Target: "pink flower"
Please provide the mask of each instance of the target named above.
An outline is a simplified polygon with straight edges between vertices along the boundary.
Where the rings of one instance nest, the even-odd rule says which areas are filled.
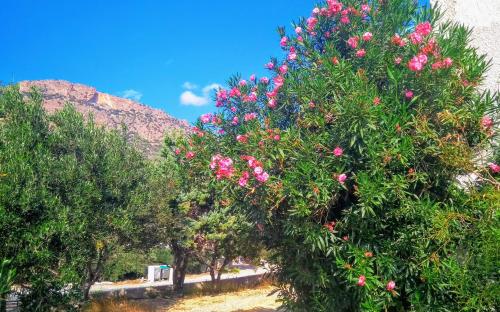
[[[492,127],[493,125],[493,119],[489,116],[483,116],[481,120],[481,124],[484,128],[488,129]]]
[[[239,83],[240,86],[246,86],[247,84],[246,80],[242,79],[244,80],[240,80]]]
[[[405,93],[405,97],[409,99],[413,98],[413,91],[409,90],[406,90]]]
[[[338,182],[342,184],[344,184],[347,178],[347,175],[343,173],[344,174],[340,174],[337,179],[338,179]]]
[[[249,79],[251,79],[249,80],[253,82],[257,79],[256,78],[255,74],[252,74]]]
[[[280,141],[280,135],[276,134],[277,135],[274,135],[273,139],[276,141]]]
[[[273,62],[267,62],[269,63],[265,64],[265,68],[270,69],[268,70],[272,70],[274,67],[275,66]]]
[[[418,24],[415,29],[415,32],[424,37],[430,34],[432,30],[432,28],[431,24],[427,21],[426,22]]]
[[[310,101],[309,104],[309,108],[314,108],[315,107],[315,103],[312,101]]]
[[[423,42],[423,36],[416,32],[414,32],[409,35],[411,42],[415,45],[419,44]]]
[[[263,173],[264,171],[262,167],[258,166],[254,168],[254,173],[257,175],[259,175]]]
[[[228,157],[223,157],[219,154],[217,154],[213,156],[209,166],[210,166],[210,169],[215,170],[217,180],[219,180],[225,178],[230,178],[234,172],[233,163],[232,159]]]
[[[381,99],[379,97],[375,97],[373,101],[373,104],[376,106],[380,104],[381,103]]]
[[[352,48],[354,49],[357,48],[358,44],[358,39],[359,41],[358,37],[350,37],[347,41],[348,45]]]
[[[313,31],[313,30],[318,22],[318,19],[314,17],[309,17],[306,22],[307,22],[307,25],[308,31]]]
[[[446,68],[448,68],[452,66],[453,65],[453,61],[452,59],[448,57],[449,58],[445,58],[443,61],[443,66]]]
[[[276,100],[274,98],[270,98],[272,99],[269,99],[268,103],[268,107],[271,108],[275,108],[276,106]]]
[[[262,77],[260,80],[260,82],[264,84],[268,84],[269,82],[269,78],[265,77]]]
[[[256,119],[257,115],[254,111],[253,113],[248,113],[244,115],[244,120],[246,121],[250,121]]]
[[[364,12],[370,12],[370,6],[367,4],[362,4],[361,6],[361,10]]]
[[[395,64],[399,65],[402,61],[402,58],[398,56],[397,58],[396,56],[394,60]]]
[[[179,148],[176,148],[174,152],[176,154],[174,155],[179,155],[181,151]]]
[[[250,175],[248,171],[244,171],[238,182],[241,187],[243,187],[247,185],[249,177],[250,177]]]
[[[239,119],[236,115],[235,117],[233,117],[231,124],[233,125],[237,125],[239,121]]]
[[[256,176],[256,178],[259,182],[263,183],[267,181],[269,177],[269,174],[267,172],[263,172],[263,173]]]
[[[200,116],[201,123],[202,122],[203,123],[209,123],[211,121],[212,115],[213,114],[207,113]]]
[[[371,32],[365,32],[362,37],[363,40],[365,41],[369,41],[371,40],[373,36]]]
[[[189,151],[187,152],[185,157],[188,159],[191,159],[195,157],[195,153],[191,151]]]
[[[296,60],[297,56],[298,55],[294,52],[292,52],[288,54],[288,58],[286,58],[290,61],[292,61]]]
[[[418,61],[425,65],[427,63],[428,59],[427,55],[426,55],[422,53],[423,54],[419,54],[416,56],[418,59]]]
[[[428,59],[426,55],[424,54],[419,54],[411,59],[408,63],[408,68],[413,71],[417,72],[423,70],[424,67],[427,62]]]
[[[237,88],[236,87],[232,89],[231,90],[229,94],[230,97],[240,97],[241,95],[241,91]]]
[[[284,75],[288,70],[288,66],[285,64],[283,64],[283,65],[279,67],[279,69],[280,73]]]
[[[248,136],[246,135],[237,135],[236,138],[237,141],[241,143],[247,143],[248,141]]]
[[[346,15],[345,15],[340,18],[340,22],[343,24],[349,24],[350,22],[350,20],[348,16]]]
[[[341,12],[342,8],[342,3],[339,2],[335,0],[327,0],[328,5],[328,9],[329,13],[334,14]]]
[[[302,33],[302,28],[300,27],[296,27],[295,30],[296,34],[298,35]]]
[[[216,116],[212,116],[211,121],[213,124],[217,125],[221,123],[222,122],[221,118],[220,118]]]
[[[339,157],[343,155],[343,150],[342,148],[337,146],[334,150],[333,152],[336,157]]]
[[[286,47],[286,46],[288,42],[288,38],[285,36],[281,38],[280,43],[281,47]]]
[[[246,179],[242,177],[241,177],[238,182],[238,184],[242,187],[246,186],[248,182],[248,179]]]
[[[422,62],[421,64],[418,60],[418,59],[413,58],[413,59],[409,61],[408,66],[408,68],[412,71],[421,71],[423,68]]]
[[[393,44],[398,46],[403,47],[407,44],[406,43],[405,39],[401,38],[398,34],[395,34],[391,39],[391,41]]]
[[[365,286],[366,282],[366,277],[364,275],[360,275],[362,276],[359,276],[358,280],[357,285],[361,287]]]
[[[302,36],[298,36],[297,39],[297,41],[302,43],[303,41],[303,40]]]
[[[396,285],[394,281],[393,282],[392,280],[388,282],[386,286],[386,288],[388,291],[392,291],[394,290]]]
[[[500,165],[499,165],[495,163],[492,163],[488,164],[488,165],[490,169],[493,173],[499,173],[500,171]]]
[[[359,49],[361,50],[356,51],[356,56],[360,58],[364,57],[366,55],[366,51],[363,49]]]
[[[284,83],[284,78],[281,76],[277,76],[273,78],[273,80],[275,87],[280,88]]]
[[[319,14],[320,13],[320,9],[316,7],[312,10],[312,14],[315,15]]]

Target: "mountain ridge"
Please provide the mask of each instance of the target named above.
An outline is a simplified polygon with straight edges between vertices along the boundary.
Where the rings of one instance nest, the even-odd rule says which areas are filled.
[[[85,116],[92,114],[96,123],[110,129],[120,129],[123,123],[127,128],[127,133],[130,140],[135,142],[140,150],[149,158],[155,158],[159,156],[165,135],[180,131],[184,133],[189,131],[189,125],[187,121],[178,119],[159,109],[156,109],[139,102],[98,91],[93,87],[78,83],[74,83],[63,80],[28,80],[19,82],[20,91],[26,94],[34,87],[42,94],[44,107],[48,113],[53,113],[63,108],[66,103],[72,103],[77,110]]]

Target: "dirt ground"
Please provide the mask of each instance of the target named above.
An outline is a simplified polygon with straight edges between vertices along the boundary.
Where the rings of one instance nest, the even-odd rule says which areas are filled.
[[[271,312],[278,311],[279,302],[276,302],[277,298],[277,294],[272,292],[276,289],[271,286],[263,286],[258,288],[241,290],[236,292],[225,293],[209,296],[191,296],[178,299],[158,299],[136,300],[116,302],[107,301],[105,302],[94,302],[87,312],[157,312],[173,312]]]

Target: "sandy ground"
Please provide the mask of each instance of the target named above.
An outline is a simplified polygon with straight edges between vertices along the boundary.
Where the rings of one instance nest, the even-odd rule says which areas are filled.
[[[276,293],[272,294],[274,288],[269,286],[256,289],[244,290],[238,292],[232,293],[221,294],[213,296],[208,296],[188,298],[182,300],[176,303],[165,311],[171,312],[176,311],[183,312],[185,311],[196,312],[267,312],[276,311],[279,306]]]
[[[272,312],[277,311],[280,305],[277,301],[277,294],[272,292],[276,289],[271,286],[263,286],[255,289],[247,289],[235,292],[219,294],[210,296],[193,296],[176,299],[159,299],[133,300],[117,302],[115,301],[95,302],[85,310],[88,312],[180,312]]]

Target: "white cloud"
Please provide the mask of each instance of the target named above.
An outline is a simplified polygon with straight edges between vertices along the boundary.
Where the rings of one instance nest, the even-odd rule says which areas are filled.
[[[213,83],[203,87],[201,95],[198,95],[191,91],[193,86],[197,86],[191,83],[187,82],[183,86],[187,91],[182,92],[180,97],[180,101],[182,105],[191,106],[203,106],[208,104],[210,100],[210,92],[215,89],[221,88],[221,84]]]
[[[181,86],[185,89],[189,90],[193,90],[198,88],[198,85],[195,84],[188,81],[187,81]]]
[[[198,96],[192,92],[190,91],[185,91],[181,94],[180,98],[181,104],[189,106],[203,106],[207,104],[209,100],[207,97],[202,96]]]
[[[140,101],[143,95],[142,93],[136,90],[132,89],[128,89],[118,93],[121,97],[130,99],[136,101]]]

